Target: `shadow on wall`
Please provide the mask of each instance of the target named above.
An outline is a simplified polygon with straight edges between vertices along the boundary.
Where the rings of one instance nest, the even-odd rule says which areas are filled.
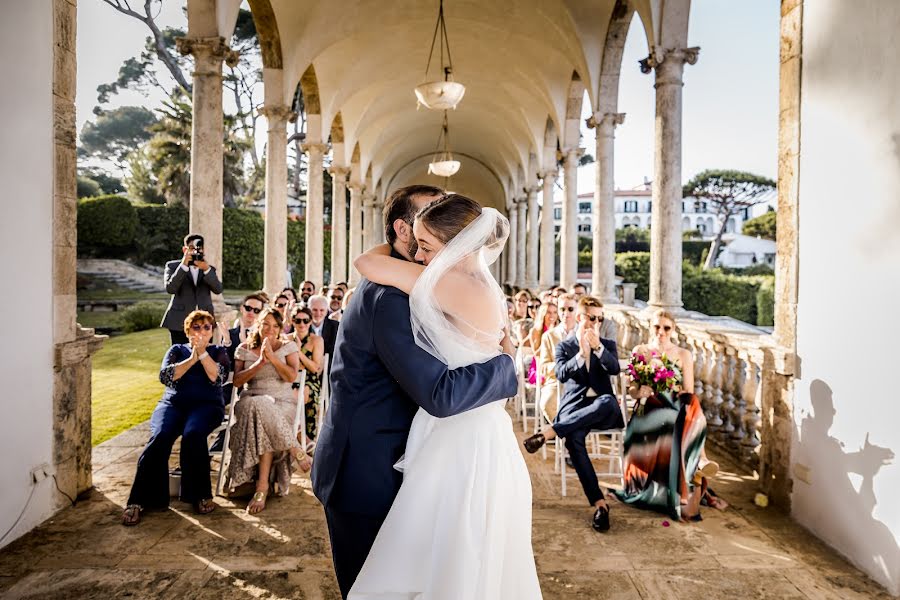
[[[855,552],[855,561],[861,569],[873,574],[880,573],[879,581],[890,582],[895,589],[900,575],[900,547],[887,525],[874,517],[874,510],[877,503],[873,482],[877,473],[894,459],[893,450],[868,443],[868,433],[860,450],[848,452],[841,441],[829,435],[836,414],[832,389],[824,381],[817,379],[810,384],[810,395],[813,413],[802,420],[800,428],[800,449],[798,461],[808,466],[818,480],[812,491],[816,496],[816,516],[806,515],[808,523],[813,524],[820,536],[827,541],[839,544],[839,548],[846,552],[851,547],[865,547],[865,552]]]

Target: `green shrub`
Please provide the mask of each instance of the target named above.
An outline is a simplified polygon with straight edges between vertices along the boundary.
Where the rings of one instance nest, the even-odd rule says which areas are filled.
[[[136,211],[126,197],[112,195],[86,199],[78,202],[77,215],[78,255],[111,258],[121,258],[133,245],[138,223]]]
[[[751,324],[757,324],[757,293],[760,283],[757,279],[724,274],[716,269],[706,271],[685,262],[683,269],[683,293],[682,298],[685,308],[713,316],[729,316]]]
[[[188,234],[189,220],[189,214],[188,209],[180,205],[174,206],[143,204],[135,206],[138,217],[138,228],[135,238],[136,257],[139,263],[143,263],[162,266],[168,261],[180,257],[184,237]]]
[[[223,246],[222,250],[223,262],[223,283],[227,288],[248,289],[259,289],[263,282],[265,225],[261,214],[255,211],[226,207],[223,211]]]
[[[743,224],[742,231],[743,235],[758,236],[764,239],[776,240],[777,230],[776,222],[777,218],[777,213],[770,209],[769,211],[755,218],[748,220]]]
[[[86,176],[78,175],[77,178],[77,196],[79,199],[83,198],[96,197],[102,195],[102,189],[98,182]]]
[[[129,333],[147,330],[159,327],[163,317],[166,308],[166,304],[158,302],[142,301],[129,306],[122,314],[120,320],[124,332]]]
[[[774,300],[775,296],[774,283],[774,277],[768,277],[761,283],[757,292],[757,320],[756,324],[760,326],[774,326]]]
[[[649,297],[649,282],[650,256],[649,252],[625,252],[616,255],[616,264],[615,266],[616,274],[623,277],[625,283],[635,283],[637,286],[635,293],[637,299],[646,301]]]
[[[698,267],[702,265],[706,254],[711,244],[707,241],[691,241],[682,241],[682,259]]]

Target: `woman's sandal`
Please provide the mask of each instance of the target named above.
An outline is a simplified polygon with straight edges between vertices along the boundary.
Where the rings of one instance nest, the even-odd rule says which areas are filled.
[[[724,511],[729,505],[726,501],[719,497],[717,495],[711,488],[707,488],[705,493],[701,499],[701,503],[709,507],[722,511]]]
[[[293,458],[296,463],[298,467],[302,472],[307,473],[311,470],[312,461],[308,454],[304,453],[301,455],[295,455]]]
[[[253,494],[251,501],[247,504],[246,512],[250,514],[257,514],[261,512],[265,509],[267,493],[258,491]],[[253,508],[255,503],[259,508]]]
[[[203,515],[208,514],[212,512],[216,509],[216,505],[212,498],[207,498],[194,503],[193,505],[195,513]]]
[[[122,524],[125,526],[135,526],[140,523],[141,517],[142,507],[137,504],[128,504],[123,512]]]

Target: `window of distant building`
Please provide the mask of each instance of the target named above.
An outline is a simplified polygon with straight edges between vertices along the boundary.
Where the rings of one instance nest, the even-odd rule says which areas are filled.
[[[629,213],[636,213],[638,210],[638,205],[637,201],[633,200],[629,200],[624,202],[624,212]]]
[[[592,211],[591,203],[589,202],[580,202],[579,205],[579,213],[584,214],[590,214]]]
[[[554,219],[561,219],[562,217],[562,209],[560,208],[555,208],[554,211]]]
[[[559,233],[561,229],[561,227],[560,225],[556,225],[554,228],[555,233]]]
[[[707,203],[704,201],[695,201],[694,204],[694,208],[695,212],[702,213],[706,213],[707,211]]]
[[[581,233],[590,233],[591,231],[591,225],[589,224],[579,224],[578,227],[578,231]]]
[[[652,201],[648,201],[647,204],[646,212],[650,213],[651,211],[652,213]]]

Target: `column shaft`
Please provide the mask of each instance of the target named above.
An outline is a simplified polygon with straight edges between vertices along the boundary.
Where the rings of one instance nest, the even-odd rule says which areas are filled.
[[[517,279],[518,231],[518,204],[513,200],[508,206],[510,229],[507,245],[507,268],[506,281],[509,285],[514,287],[518,285]]]
[[[516,200],[518,206],[517,219],[517,244],[516,275],[517,285],[521,287],[526,287],[527,273],[527,239],[528,235],[527,220],[527,196],[519,196]]]
[[[682,104],[683,70],[685,62],[695,63],[697,58],[696,49],[666,51],[661,61],[654,61],[656,97],[655,172],[652,188],[650,288],[649,306],[679,311],[682,306],[682,248],[681,215],[682,185],[681,179],[682,119]]]
[[[555,270],[555,237],[553,196],[557,174],[556,169],[542,173],[543,184],[540,231],[540,286],[545,289],[553,285],[556,281]]]
[[[579,148],[572,148],[564,151],[564,179],[565,197],[562,209],[562,219],[560,253],[560,283],[563,287],[570,288],[577,281],[578,237],[577,219],[578,215],[577,186],[577,172],[578,160],[581,152]]]
[[[362,247],[362,251],[364,252],[373,247],[376,243],[377,230],[381,224],[376,225],[375,212],[375,195],[369,192],[365,192],[362,199],[363,205]]]
[[[362,195],[363,185],[357,182],[352,182],[347,186],[350,190],[349,240],[349,282],[351,286],[355,286],[360,280],[360,276],[357,270],[352,266],[352,261],[362,252]]]
[[[273,297],[285,287],[287,268],[287,163],[286,124],[291,112],[287,106],[265,106],[260,112],[266,117],[268,125],[267,135],[265,186],[265,199],[264,289]]]
[[[324,223],[323,158],[326,146],[320,143],[306,143],[302,146],[308,157],[308,178],[306,212],[305,247],[305,279],[311,281],[318,287],[324,283]]]
[[[592,282],[592,293],[606,303],[616,303],[618,300],[615,289],[615,200],[614,177],[614,138],[615,126],[624,122],[624,114],[607,113],[595,116],[596,132],[596,167],[595,200],[593,209]]]
[[[331,249],[331,284],[347,280],[347,255],[346,178],[349,171],[346,167],[331,167],[330,172],[332,176],[332,226]]]
[[[533,185],[526,188],[527,198],[527,210],[528,216],[527,221],[528,225],[527,248],[526,287],[535,291],[538,285],[539,251],[540,225],[537,200],[537,193],[540,188]]]

